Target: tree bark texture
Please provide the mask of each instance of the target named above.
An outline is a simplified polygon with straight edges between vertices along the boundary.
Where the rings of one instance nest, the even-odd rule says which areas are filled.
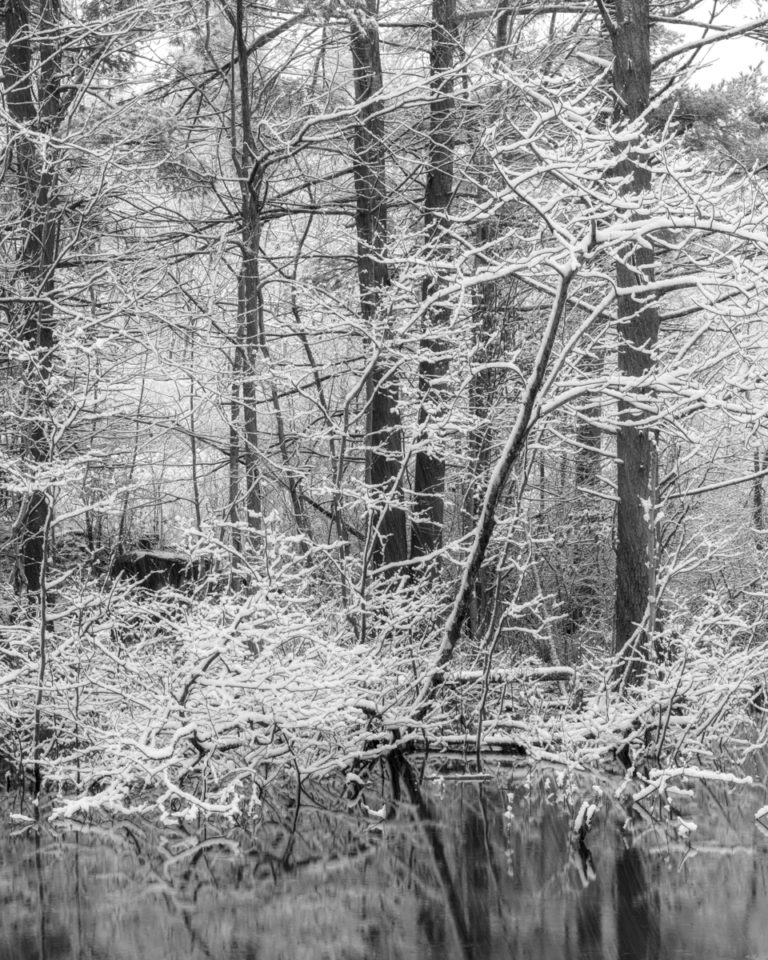
[[[625,674],[631,680],[640,675],[648,649],[647,615],[656,559],[655,517],[653,509],[656,442],[652,430],[636,423],[644,414],[632,400],[619,401],[620,426],[617,439],[618,487],[615,623],[615,650],[626,659]],[[616,100],[616,119],[619,123],[636,121],[649,106],[651,74],[649,0],[616,0],[614,29],[612,35],[614,54],[614,85]],[[618,370],[625,377],[641,378],[653,371],[655,349],[659,334],[659,315],[653,293],[619,294],[617,308],[619,341]],[[649,247],[632,244],[622,251],[617,267],[618,289],[638,288],[654,280],[654,251]],[[651,173],[648,161],[632,145],[617,165],[616,173],[624,178],[621,190],[623,196],[639,193],[651,187]]]
[[[453,70],[457,31],[456,0],[433,0],[430,58],[430,133],[425,194],[425,222],[428,259],[432,258],[438,262],[448,260],[450,248],[447,226],[448,210],[453,192],[454,162]],[[427,555],[441,546],[444,521],[445,457],[422,447],[416,454],[414,486],[415,515],[412,526],[412,557]],[[449,305],[437,303],[428,310],[424,319],[425,331],[420,343],[419,384],[419,433],[423,439],[430,419],[439,418],[445,401],[445,380],[448,370],[447,345],[440,333],[450,323],[451,309]],[[435,298],[443,283],[437,266],[434,276],[424,281],[423,294],[425,299]]]
[[[353,168],[356,199],[357,267],[362,317],[378,356],[369,374],[367,384],[366,481],[377,503],[373,518],[374,540],[371,557],[373,567],[400,563],[407,558],[406,514],[398,504],[403,447],[398,384],[395,374],[386,362],[387,325],[382,322],[383,295],[390,282],[387,254],[388,230],[385,173],[385,127],[381,104],[382,74],[375,0],[364,0],[351,24],[351,46],[355,96],[358,112],[354,130]]]
[[[42,0],[39,15],[40,39],[35,43],[31,9],[27,0],[8,0],[3,11],[6,46],[2,67],[5,104],[14,127],[9,131],[11,164],[16,180],[20,229],[17,264],[12,278],[20,296],[10,315],[13,332],[28,351],[22,375],[27,406],[24,419],[22,444],[31,475],[31,492],[23,499],[18,520],[17,589],[37,595],[41,587],[41,574],[47,550],[46,535],[50,510],[49,494],[36,483],[37,467],[47,462],[52,454],[49,426],[47,386],[51,373],[55,345],[53,299],[58,242],[57,185],[57,151],[51,143],[42,155],[39,145],[60,121],[60,60],[56,33],[60,19],[59,0]]]

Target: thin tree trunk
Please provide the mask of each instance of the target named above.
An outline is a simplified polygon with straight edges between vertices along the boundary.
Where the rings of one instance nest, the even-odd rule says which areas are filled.
[[[256,550],[261,542],[263,511],[261,484],[261,471],[259,461],[259,441],[256,390],[255,349],[258,339],[257,311],[259,307],[254,293],[258,283],[258,260],[251,249],[247,249],[242,268],[239,303],[241,339],[238,348],[241,355],[241,391],[244,429],[243,460],[244,464],[246,523],[252,548]],[[243,214],[250,217],[250,211],[246,209]],[[248,234],[248,229],[244,228],[243,233]]]
[[[230,15],[234,36],[233,62],[237,65],[237,97],[234,75],[231,88],[231,117],[233,158],[238,177],[241,195],[240,224],[241,264],[238,288],[238,326],[242,368],[241,390],[244,424],[243,458],[244,462],[246,520],[251,547],[256,552],[263,541],[263,506],[261,473],[259,461],[259,441],[256,390],[257,369],[256,360],[259,343],[261,205],[259,196],[262,185],[258,167],[258,151],[252,127],[252,106],[250,88],[249,52],[246,34],[244,0],[236,0],[234,16]],[[238,148],[235,116],[239,118],[241,140]]]
[[[133,446],[122,499],[122,504],[118,526],[116,550],[118,554],[122,553],[127,534],[131,487],[136,469],[141,432],[140,421],[146,388],[146,377],[148,361],[148,354],[144,353],[141,379],[141,384],[137,404],[134,426]]]
[[[302,485],[302,474],[294,465],[277,385],[269,372],[268,377],[270,384],[270,398],[274,416],[278,443],[284,468],[296,529],[305,539],[299,546],[300,552],[305,552],[308,544],[312,539],[311,526],[304,503]],[[259,330],[259,344],[260,350],[269,371],[271,370],[271,354],[267,343],[263,317],[263,299],[259,290],[258,316]]]
[[[98,436],[98,419],[95,415],[92,420],[88,445],[88,454],[83,477],[83,489],[87,508],[84,515],[87,545],[92,557],[102,545],[102,509],[92,510],[91,504],[98,504],[105,494],[102,476],[102,465],[95,466],[92,460]],[[100,385],[102,373],[100,356],[96,355],[94,359],[95,371],[93,390],[93,414],[98,414],[101,409]],[[93,284],[89,288],[92,316],[97,316],[96,299]]]
[[[40,617],[38,647],[38,673],[35,697],[33,743],[35,797],[40,795],[42,787],[42,772],[41,763],[43,752],[42,710],[44,701],[44,686],[46,679],[48,664],[48,593],[47,588],[48,544],[51,530],[52,514],[49,509],[42,534],[44,543],[39,573],[40,579],[39,593],[40,601]]]
[[[448,258],[450,247],[447,226],[448,210],[453,191],[453,149],[454,131],[453,70],[457,31],[456,0],[432,0],[432,36],[430,54],[430,134],[425,194],[425,217],[427,256],[439,262]],[[414,492],[415,514],[412,526],[411,557],[423,556],[440,548],[443,537],[446,465],[443,456],[428,448],[418,450],[415,463]],[[438,303],[429,309],[424,319],[425,331],[420,343],[419,384],[420,403],[418,417],[420,438],[426,438],[429,421],[440,419],[445,401],[448,368],[447,349],[443,334],[450,322],[451,306]],[[435,276],[424,281],[423,294],[425,299],[437,297],[444,280],[437,271]]]
[[[241,409],[239,384],[240,380],[240,350],[236,345],[232,363],[232,378],[230,402],[228,457],[228,502],[226,520],[230,530],[230,540],[233,552],[233,565],[237,563],[238,557],[242,549],[239,510],[241,492],[240,473],[240,441],[238,427]]]
[[[580,505],[573,546],[572,558],[576,579],[573,588],[567,626],[572,631],[575,626],[583,622],[589,623],[597,613],[600,594],[598,579],[600,553],[602,549],[599,533],[599,525],[603,519],[598,499],[587,492],[597,488],[604,459],[602,448],[602,432],[598,422],[601,412],[600,396],[596,392],[587,394],[583,406],[578,410],[575,428],[574,502]],[[601,345],[595,344],[587,355],[579,361],[579,368],[583,376],[592,379],[601,374],[604,362],[604,351]]]
[[[259,443],[256,392],[257,352],[269,364],[270,358],[264,330],[260,264],[263,179],[258,157],[258,146],[253,132],[249,66],[250,51],[245,34],[245,17],[243,0],[237,0],[235,19],[233,24],[239,74],[239,111],[242,135],[241,152],[235,159],[241,190],[241,231],[242,259],[239,303],[243,345],[244,372],[242,390],[245,427],[245,452],[246,504],[252,544],[255,548],[263,537],[263,500],[261,474],[258,458]],[[309,539],[311,530],[302,499],[301,478],[292,465],[277,388],[273,383],[270,389],[271,402],[276,420],[279,447],[286,470],[287,480],[296,525],[299,532]]]
[[[768,450],[762,458],[758,448],[753,452],[753,466],[755,477],[752,483],[752,507],[753,533],[757,550],[762,551],[765,546],[765,498],[762,473],[768,465]]]
[[[758,535],[764,530],[764,497],[762,481],[762,477],[757,476],[753,482],[753,526]],[[761,471],[761,460],[759,450],[755,450],[753,456],[754,472],[756,476]]]
[[[196,530],[199,536],[202,530],[201,498],[199,476],[199,463],[197,443],[197,432],[195,398],[195,382],[192,372],[195,360],[195,343],[196,331],[193,326],[189,342],[190,358],[190,373],[188,387],[189,428],[191,467],[191,482]]]
[[[356,200],[356,223],[358,243],[357,266],[362,318],[371,335],[373,350],[379,350],[379,357],[372,367],[367,380],[366,481],[377,502],[370,526],[375,538],[371,553],[372,566],[397,564],[407,558],[406,515],[398,504],[403,448],[398,382],[386,363],[386,343],[388,336],[381,316],[383,294],[391,281],[387,261],[388,226],[385,175],[385,127],[381,104],[382,74],[375,0],[365,0],[365,7],[351,22],[351,48],[356,103],[359,109],[354,131],[354,177]]]

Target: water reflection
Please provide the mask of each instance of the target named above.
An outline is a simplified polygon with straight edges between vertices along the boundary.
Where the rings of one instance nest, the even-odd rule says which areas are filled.
[[[288,960],[325,957],[339,960],[496,960],[502,958],[557,960],[763,960],[768,954],[768,839],[754,830],[753,814],[766,800],[758,791],[701,790],[671,811],[659,805],[636,812],[630,826],[624,808],[598,794],[591,780],[558,784],[554,777],[533,782],[435,783],[421,794],[401,769],[403,803],[398,820],[381,822],[361,805],[339,812],[340,791],[332,784],[305,788],[299,810],[287,800],[274,806],[256,832],[196,832],[182,822],[161,827],[135,819],[61,834],[32,827],[15,836],[9,819],[0,846],[0,960],[231,960]],[[572,830],[575,813],[585,797],[600,804],[593,829],[581,840]],[[680,832],[680,818],[697,823],[692,846]]]
[[[655,882],[652,887],[647,880],[645,867],[639,851],[632,846],[620,853],[616,861],[615,873],[616,879],[616,920],[618,940],[618,954],[621,960],[651,960],[660,955],[660,905],[658,887]]]

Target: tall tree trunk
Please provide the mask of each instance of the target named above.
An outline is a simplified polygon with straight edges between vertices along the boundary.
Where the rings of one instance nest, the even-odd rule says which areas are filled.
[[[366,328],[370,330],[373,349],[380,353],[369,374],[367,385],[367,433],[366,481],[378,502],[371,527],[376,531],[371,558],[374,567],[402,562],[407,558],[406,518],[404,510],[396,504],[399,492],[403,447],[398,382],[386,363],[387,327],[381,320],[383,294],[390,282],[387,254],[388,231],[385,174],[384,119],[381,102],[382,74],[375,0],[363,0],[351,22],[351,50],[353,66],[355,99],[359,112],[355,126],[353,167],[356,198],[357,264],[361,311]]]
[[[51,461],[54,451],[51,435],[48,389],[52,371],[55,340],[54,292],[58,239],[57,182],[59,154],[53,138],[61,113],[60,38],[58,34],[61,17],[59,0],[40,0],[38,39],[34,48],[30,8],[26,0],[7,0],[3,11],[6,47],[2,70],[6,109],[14,125],[11,163],[15,174],[21,231],[17,264],[13,279],[20,295],[10,316],[12,331],[25,348],[23,383],[25,407],[22,423],[24,455],[30,475],[31,492],[23,498],[17,524],[18,544],[15,580],[18,592],[39,603],[38,677],[35,698],[33,739],[35,794],[39,795],[42,784],[42,710],[47,669],[48,639],[46,572],[52,528],[51,484],[43,479],[41,467]],[[37,90],[33,84],[33,71],[37,74]]]
[[[620,400],[619,405],[620,426],[617,439],[618,489],[615,623],[615,651],[622,654],[624,674],[630,682],[641,675],[649,644],[648,615],[655,600],[651,595],[656,563],[656,522],[652,504],[655,497],[656,440],[652,430],[635,424],[644,414],[632,400]],[[651,74],[649,0],[616,0],[614,8],[616,18],[610,29],[614,55],[614,81],[617,121],[636,121],[649,106]],[[659,314],[653,294],[619,294],[617,308],[619,337],[618,368],[623,377],[640,378],[653,370],[655,349],[659,333]],[[654,280],[654,252],[650,246],[634,244],[622,251],[617,266],[618,289],[638,288]],[[638,194],[651,186],[651,173],[647,160],[631,147],[617,167],[616,173],[623,177],[622,195]]]
[[[241,220],[240,224],[241,264],[238,292],[238,324],[242,362],[242,392],[244,427],[243,453],[245,484],[246,523],[252,548],[257,551],[263,537],[263,505],[256,398],[257,358],[260,336],[260,265],[261,207],[259,195],[262,185],[258,167],[258,153],[252,126],[252,108],[250,88],[249,53],[246,35],[244,0],[236,0],[233,25],[237,58],[239,103],[235,109],[233,80],[233,155],[241,192]],[[235,113],[239,114],[241,143],[238,150],[235,140]]]
[[[57,32],[60,20],[59,0],[43,0],[40,9],[40,38],[34,50],[30,9],[26,0],[8,0],[3,11],[6,46],[2,67],[5,102],[15,128],[12,144],[12,161],[19,204],[19,223],[23,226],[18,267],[14,278],[21,294],[12,315],[13,330],[27,351],[23,374],[26,404],[23,445],[32,476],[32,492],[23,499],[18,522],[18,587],[34,595],[40,592],[42,571],[46,555],[50,505],[48,493],[37,485],[36,470],[52,456],[48,426],[47,391],[55,343],[53,307],[54,274],[58,242],[58,220],[56,209],[57,158],[55,146],[50,143],[44,155],[40,151],[40,140],[55,129],[60,117],[60,62]],[[35,69],[38,77],[37,92],[32,84]]]
[[[188,401],[190,432],[190,461],[192,496],[196,531],[199,535],[202,530],[201,496],[199,474],[199,462],[197,444],[197,433],[195,403],[194,381],[190,376],[188,390]]]
[[[498,370],[488,369],[487,365],[499,359],[509,347],[510,328],[514,326],[514,310],[515,296],[511,295],[506,306],[500,303],[500,283],[491,280],[474,286],[472,296],[472,364],[479,368],[471,375],[468,391],[469,410],[474,424],[468,435],[469,479],[464,499],[463,533],[467,534],[475,528],[481,513],[484,493],[489,479],[493,460],[494,434],[491,414],[503,380]],[[476,580],[470,613],[472,635],[477,635],[484,621],[493,580],[489,571],[481,569]],[[499,221],[497,217],[481,217],[475,232],[476,268],[479,272],[489,263],[483,252],[498,239]],[[505,0],[498,8],[495,38],[495,58],[500,65],[506,61],[511,15],[509,0]],[[487,150],[480,147],[476,177],[478,183],[477,202],[480,206],[493,186],[492,163]],[[496,107],[481,122],[490,127],[500,117]],[[495,84],[488,98],[494,104],[500,91]]]
[[[425,217],[427,256],[438,262],[447,259],[450,247],[447,226],[448,209],[453,191],[453,141],[454,135],[453,70],[457,31],[456,0],[432,0],[432,24],[430,58],[430,134],[425,194]],[[445,459],[428,448],[418,450],[415,463],[414,502],[416,512],[412,526],[412,557],[424,556],[441,547],[444,521]],[[420,404],[418,418],[421,438],[425,438],[430,420],[439,419],[444,407],[446,389],[445,378],[448,371],[447,346],[442,336],[452,317],[450,305],[438,303],[429,309],[424,319],[425,331],[420,343],[419,384]],[[425,299],[437,296],[444,282],[437,267],[434,276],[424,281],[423,294]]]
[[[252,100],[250,86],[249,58],[252,52],[247,42],[243,0],[237,0],[234,24],[239,80],[239,110],[241,130],[241,149],[235,159],[241,190],[241,236],[242,258],[240,281],[239,309],[244,369],[242,389],[244,415],[246,502],[252,545],[256,546],[263,535],[263,498],[260,466],[256,388],[258,354],[269,367],[270,354],[265,335],[263,301],[260,264],[262,223],[262,202],[265,189],[264,175],[252,122]],[[286,471],[286,477],[297,530],[309,540],[311,530],[302,499],[301,476],[292,463],[278,391],[269,376],[270,396],[276,423],[279,447]]]

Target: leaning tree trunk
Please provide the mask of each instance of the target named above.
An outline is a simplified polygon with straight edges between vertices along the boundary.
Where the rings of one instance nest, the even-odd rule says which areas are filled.
[[[653,507],[655,491],[656,438],[652,429],[637,422],[645,416],[643,406],[630,398],[619,401],[620,425],[617,438],[618,486],[615,622],[615,650],[622,655],[622,671],[629,681],[640,677],[648,650],[654,601],[654,577],[656,565],[656,523]],[[609,26],[613,45],[616,117],[619,122],[636,122],[649,106],[651,74],[649,0],[615,0],[615,22]],[[659,336],[659,312],[652,292],[618,295],[618,370],[626,378],[640,379],[653,372],[654,352]],[[637,289],[654,281],[654,252],[650,246],[633,244],[622,251],[617,264],[618,290]],[[624,178],[621,191],[624,196],[648,190],[652,176],[647,161],[632,146],[617,166],[617,173]],[[636,398],[645,388],[632,387]]]
[[[427,258],[438,262],[447,260],[450,248],[447,219],[453,188],[453,70],[457,28],[455,0],[432,0],[432,35],[430,55],[431,91],[428,160],[425,193],[425,217]],[[428,446],[418,450],[415,463],[414,496],[415,516],[413,521],[411,555],[416,558],[430,553],[441,547],[444,521],[445,459]],[[425,331],[420,343],[419,384],[420,405],[418,417],[420,437],[425,438],[430,420],[439,420],[445,403],[445,380],[448,370],[447,347],[442,335],[450,323],[451,305],[438,302],[428,309],[424,319]],[[433,276],[423,283],[424,300],[437,299],[444,282],[438,265]]]
[[[443,669],[452,657],[460,636],[462,627],[470,612],[471,602],[487,551],[496,526],[497,512],[502,500],[508,480],[524,447],[530,431],[540,416],[540,396],[556,339],[567,305],[569,287],[579,267],[578,261],[560,265],[560,277],[556,296],[551,308],[549,319],[541,338],[533,366],[521,396],[520,405],[513,427],[490,475],[475,531],[474,538],[464,563],[461,581],[444,627],[442,639],[431,668],[425,677],[412,710],[412,716],[420,721],[426,713],[443,676]]]
[[[367,0],[351,23],[351,49],[353,65],[355,99],[358,109],[354,132],[354,179],[356,200],[357,266],[362,318],[378,356],[369,374],[366,386],[368,411],[366,430],[366,481],[377,502],[372,525],[374,532],[371,559],[374,567],[400,563],[407,558],[406,513],[396,502],[399,496],[403,449],[398,382],[392,370],[386,365],[387,331],[381,317],[383,295],[390,282],[387,254],[388,226],[385,176],[384,117],[381,104],[382,74],[376,13],[377,0]]]

